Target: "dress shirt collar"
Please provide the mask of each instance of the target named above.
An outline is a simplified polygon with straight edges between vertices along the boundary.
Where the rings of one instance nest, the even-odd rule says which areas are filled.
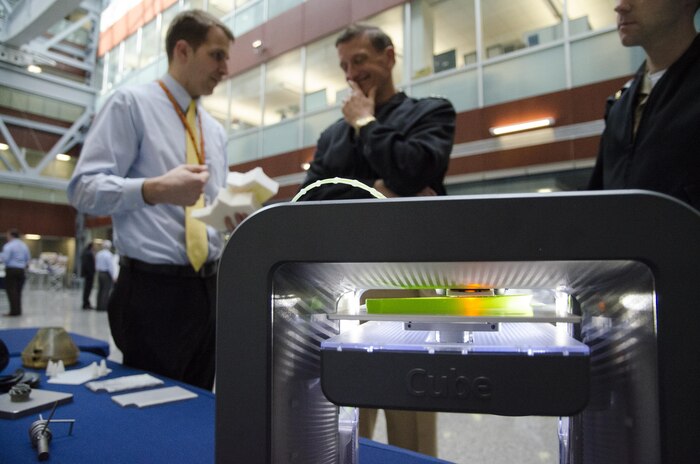
[[[173,96],[184,113],[186,114],[190,103],[193,99],[188,93],[186,89],[173,77],[167,72],[161,79]],[[195,102],[198,103],[198,99],[195,99]]]

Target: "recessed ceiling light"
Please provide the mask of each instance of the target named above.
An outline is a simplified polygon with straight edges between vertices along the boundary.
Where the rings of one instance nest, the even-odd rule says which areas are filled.
[[[63,153],[60,153],[56,155],[56,159],[60,161],[70,161],[71,159],[72,158],[68,155]]]

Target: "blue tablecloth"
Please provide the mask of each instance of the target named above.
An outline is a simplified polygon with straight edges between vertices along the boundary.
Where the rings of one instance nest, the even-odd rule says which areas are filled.
[[[24,349],[35,335],[39,329],[37,326],[32,328],[0,329],[0,339],[7,345],[10,356],[19,356]],[[86,351],[107,358],[110,352],[109,342],[69,332],[69,334],[74,342],[81,351]]]
[[[50,445],[50,462],[54,464],[113,463],[147,463],[190,464],[214,462],[214,438],[215,396],[210,392],[158,376],[165,382],[164,387],[179,385],[197,394],[198,398],[140,409],[133,407],[122,407],[110,399],[112,395],[104,392],[96,393],[83,386],[48,384],[42,372],[41,389],[68,392],[74,395],[72,402],[57,407],[54,419],[76,419],[72,435],[68,435],[68,424],[50,425],[53,435]],[[36,452],[31,445],[28,432],[31,423],[38,419],[38,412],[16,419],[0,419],[0,463],[36,463]],[[361,464],[421,464],[446,462],[401,449],[362,439],[359,452]],[[114,371],[103,379],[144,373],[107,360],[107,365]],[[76,368],[80,368],[104,358],[83,350]],[[21,358],[14,356],[6,369],[11,372],[21,366]],[[42,413],[46,419],[51,408]]]

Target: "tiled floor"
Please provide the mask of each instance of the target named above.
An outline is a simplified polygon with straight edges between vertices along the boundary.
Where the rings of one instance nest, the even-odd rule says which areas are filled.
[[[438,452],[440,458],[457,463],[484,464],[552,464],[559,461],[558,452],[557,418],[523,417],[517,418],[475,414],[452,414],[440,413],[438,417]],[[23,315],[19,317],[0,317],[0,328],[39,327],[62,327],[71,332],[109,341],[111,349],[110,359],[121,363],[122,356],[111,339],[106,313],[81,310],[81,290],[73,289],[49,290],[38,284],[30,282],[25,288],[23,296]],[[374,439],[386,443],[384,415],[379,413]],[[8,304],[4,292],[0,292],[0,314],[8,313]],[[96,296],[93,291],[93,304]]]

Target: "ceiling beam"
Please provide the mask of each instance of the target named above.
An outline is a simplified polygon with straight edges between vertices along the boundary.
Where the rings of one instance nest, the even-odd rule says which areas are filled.
[[[84,107],[92,107],[98,91],[94,88],[89,86],[46,74],[32,74],[22,68],[17,67],[0,63],[0,82],[5,86],[44,97],[66,102]]]
[[[23,185],[61,191],[66,191],[68,184],[68,180],[47,177],[45,176],[38,176],[9,172],[0,171],[0,183]]]
[[[67,151],[70,147],[74,146],[76,142],[81,141],[82,143],[82,133],[80,132],[83,127],[87,126],[93,115],[92,110],[86,110],[62,136],[46,154],[36,166],[30,169],[29,173],[36,175],[40,175],[41,171],[51,162],[54,161],[57,154]]]
[[[20,165],[21,172],[26,172],[30,169],[25,159],[23,152],[17,144],[14,138],[2,119],[0,119],[0,132],[5,140],[5,142],[9,147],[10,153],[13,155]]]
[[[13,7],[5,23],[5,28],[0,31],[0,42],[18,48],[46,32],[49,28],[79,7],[82,0],[22,0]]]

